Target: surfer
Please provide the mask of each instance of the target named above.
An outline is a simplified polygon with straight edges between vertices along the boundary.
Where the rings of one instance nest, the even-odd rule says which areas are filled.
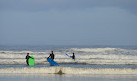
[[[71,56],[75,61],[75,54],[73,52],[73,55]]]
[[[30,54],[28,52],[26,56],[26,62],[28,66],[29,64],[28,62],[29,58],[32,58],[28,55]]]
[[[50,59],[54,60],[54,56],[56,56],[52,53],[54,52],[52,50],[51,53],[48,58],[52,58]]]

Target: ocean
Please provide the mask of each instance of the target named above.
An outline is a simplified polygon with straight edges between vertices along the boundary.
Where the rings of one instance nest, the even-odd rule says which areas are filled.
[[[33,81],[31,80],[36,81],[39,79],[42,81],[65,81],[84,81],[82,80],[89,81],[136,81],[137,79],[137,46],[119,46],[103,45],[83,46],[78,46],[72,45],[74,46],[61,45],[33,46],[8,46],[0,45],[0,81],[16,81],[19,77],[23,80],[20,81],[24,81],[28,80]],[[55,55],[55,61],[60,64],[58,65],[60,66],[50,66],[46,59],[49,55],[51,51],[52,50],[53,50]],[[32,67],[26,66],[26,61],[25,57],[27,53],[30,53],[30,55],[35,57],[35,66]],[[76,57],[75,61],[66,56],[66,53],[71,56],[74,52]],[[53,78],[55,79],[50,79]]]

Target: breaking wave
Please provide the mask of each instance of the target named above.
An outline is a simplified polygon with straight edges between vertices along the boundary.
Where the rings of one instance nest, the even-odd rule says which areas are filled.
[[[111,68],[106,68],[102,69],[104,68],[100,69],[88,68],[79,68],[65,67],[45,67],[37,68],[29,67],[31,68],[24,67],[26,68],[0,68],[0,73],[38,73],[53,74],[137,74],[137,69],[125,69]]]
[[[137,50],[129,49],[113,48],[72,48],[68,49],[62,49],[54,50],[55,57],[55,61],[59,63],[75,63],[92,64],[137,64]],[[25,59],[26,53],[31,53],[29,54],[35,57],[35,63],[38,64],[46,64],[48,63],[45,58],[46,57],[48,57],[50,52],[49,50],[41,51],[10,51],[0,50],[0,62],[1,66],[3,64],[8,64],[6,65],[13,64],[17,65],[20,64],[26,64],[26,60]],[[76,60],[74,61],[70,59],[70,58],[65,55],[65,53],[69,54],[71,56],[74,51],[76,58]]]

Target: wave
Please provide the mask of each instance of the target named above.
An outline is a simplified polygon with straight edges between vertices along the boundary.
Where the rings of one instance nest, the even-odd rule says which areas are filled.
[[[37,68],[29,67],[31,68],[24,67],[26,68],[0,68],[0,73],[38,73],[53,74],[137,74],[137,69],[120,69],[116,68],[118,69],[114,68],[116,69],[112,68],[97,69],[91,68],[79,68],[65,67],[45,67]]]
[[[136,55],[137,54],[137,50],[126,49],[116,48],[72,48],[68,51],[80,52],[85,53],[83,52],[87,53],[91,53],[95,54],[93,53],[100,54],[98,53],[107,54],[118,54],[131,55]]]
[[[116,48],[71,48],[69,49],[62,49],[54,50],[55,57],[55,61],[57,61],[59,63],[76,63],[93,64],[137,64],[137,50],[126,49]],[[46,58],[44,57],[48,57],[50,52],[49,50],[41,51],[43,52],[39,51],[4,51],[0,50],[0,64],[16,64],[14,65],[21,64],[26,64],[26,60],[25,59],[26,53],[31,53],[29,54],[35,57],[35,63],[38,64],[47,64]],[[76,59],[75,61],[71,60],[70,58],[65,55],[65,53],[70,54],[68,55],[72,55],[73,51],[75,53]]]

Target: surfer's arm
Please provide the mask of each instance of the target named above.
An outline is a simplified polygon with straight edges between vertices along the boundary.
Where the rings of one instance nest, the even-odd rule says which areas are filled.
[[[29,58],[35,59],[33,58],[29,56]]]
[[[51,54],[50,54],[48,58],[52,57],[51,56]]]

